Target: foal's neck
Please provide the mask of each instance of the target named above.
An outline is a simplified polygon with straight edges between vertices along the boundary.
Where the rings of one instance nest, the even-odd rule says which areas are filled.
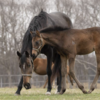
[[[60,37],[59,36],[55,31],[55,33],[51,32],[53,33],[41,33],[42,37],[44,41],[44,45],[47,44],[48,44],[55,47],[56,46],[58,45],[60,41]]]
[[[56,33],[49,33],[51,34],[46,33],[48,34],[44,33],[41,34],[43,38],[44,44],[47,44],[52,46],[56,49],[59,54],[63,56],[67,55],[69,51],[65,49],[67,48],[64,48],[68,46],[69,45],[65,43],[66,38],[64,37],[66,37],[65,34],[66,36],[65,32],[56,32],[58,33],[54,32]]]

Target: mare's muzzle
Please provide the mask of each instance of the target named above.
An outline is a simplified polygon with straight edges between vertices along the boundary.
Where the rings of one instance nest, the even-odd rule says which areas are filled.
[[[24,85],[25,89],[30,89],[31,87],[30,83],[25,83]]]

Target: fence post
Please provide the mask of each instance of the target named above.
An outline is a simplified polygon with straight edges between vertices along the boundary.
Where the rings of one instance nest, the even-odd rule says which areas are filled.
[[[2,87],[2,77],[1,79],[1,89]]]

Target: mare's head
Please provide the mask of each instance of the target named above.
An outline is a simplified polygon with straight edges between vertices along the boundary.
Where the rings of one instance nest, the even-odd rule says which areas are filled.
[[[43,42],[43,38],[42,38],[40,33],[38,32],[40,31],[36,31],[35,34],[32,34],[31,32],[32,40],[32,51],[33,59],[35,59],[37,57],[44,45]]]
[[[27,89],[31,88],[30,81],[30,79],[32,75],[33,65],[33,61],[28,52],[26,51],[25,53],[21,54],[21,53],[17,51],[17,54],[19,58],[19,66],[21,70],[23,78],[23,83],[25,88]]]

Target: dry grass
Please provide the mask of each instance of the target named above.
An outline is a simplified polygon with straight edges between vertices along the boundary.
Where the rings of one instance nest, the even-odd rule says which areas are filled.
[[[21,95],[19,96],[15,96],[14,94],[17,88],[13,87],[15,88],[0,88],[0,100],[100,100],[100,90],[98,89],[97,89],[91,94],[84,94],[78,89],[67,89],[65,93],[63,95],[59,95],[55,94],[56,89],[54,89],[52,90],[52,94],[48,96],[49,95],[45,95],[46,91],[46,89],[40,88],[33,88],[29,90],[25,90],[24,87],[22,91],[21,90]]]

